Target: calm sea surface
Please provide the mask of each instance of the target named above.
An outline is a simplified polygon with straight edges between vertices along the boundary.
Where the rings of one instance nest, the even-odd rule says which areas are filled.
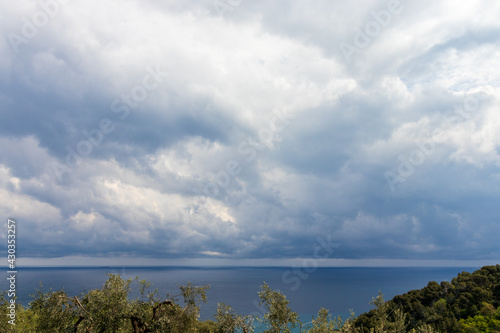
[[[319,268],[309,274],[303,270],[293,272],[287,268],[187,268],[181,267],[127,268],[106,268],[18,268],[17,281],[17,294],[20,302],[25,306],[34,298],[30,297],[43,282],[44,290],[59,290],[63,288],[71,296],[79,295],[83,292],[102,287],[109,273],[119,274],[125,279],[137,277],[153,282],[153,288],[158,288],[160,296],[178,293],[178,285],[184,285],[189,281],[196,285],[210,284],[210,288],[207,293],[208,303],[201,305],[201,319],[213,319],[219,301],[231,305],[238,314],[259,314],[257,293],[263,281],[267,282],[271,288],[279,290],[286,295],[292,309],[300,314],[302,321],[310,321],[312,316],[322,307],[329,309],[335,315],[348,315],[348,310],[353,309],[358,315],[371,309],[370,300],[381,290],[386,300],[410,290],[423,288],[430,281],[449,281],[459,273],[463,271],[471,272],[479,268]],[[131,297],[138,297],[137,288],[133,288]],[[7,282],[4,278],[1,290],[7,290]]]

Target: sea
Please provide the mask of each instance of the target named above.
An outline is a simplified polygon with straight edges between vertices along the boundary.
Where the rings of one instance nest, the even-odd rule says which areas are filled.
[[[79,296],[88,291],[102,287],[109,274],[120,274],[123,279],[132,279],[137,278],[151,282],[153,290],[157,288],[162,298],[179,293],[179,286],[191,283],[198,286],[209,285],[207,293],[207,303],[201,303],[200,320],[213,319],[219,302],[229,305],[239,314],[261,315],[265,310],[259,305],[258,293],[261,285],[265,282],[274,290],[278,290],[285,295],[292,310],[298,313],[302,322],[309,323],[321,307],[328,309],[332,315],[348,318],[351,310],[357,315],[374,308],[369,302],[381,292],[386,300],[391,300],[394,296],[425,287],[429,281],[449,281],[459,273],[464,271],[471,272],[481,267],[416,267],[390,268],[356,267],[312,268],[256,267],[45,267],[18,267],[16,278],[16,291],[19,302],[26,306],[31,302],[36,291],[42,287],[44,291],[64,289],[69,296]],[[139,298],[138,283],[133,281],[130,298]],[[7,280],[3,279],[0,290],[8,290]]]

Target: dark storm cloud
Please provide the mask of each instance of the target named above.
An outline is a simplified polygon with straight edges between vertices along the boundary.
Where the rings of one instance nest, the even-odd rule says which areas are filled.
[[[444,1],[432,2],[387,1],[376,5],[370,2],[234,2],[223,10],[208,2],[94,2],[61,4],[45,24],[33,18],[44,16],[44,9],[34,2],[25,1],[3,6],[0,72],[0,213],[20,220],[23,256],[44,258],[65,256],[159,258],[292,258],[312,256],[320,236],[336,245],[330,258],[375,259],[497,259],[498,210],[500,121],[498,114],[499,75],[495,61],[498,57],[498,6],[485,2],[458,5]],[[25,39],[19,44],[13,43],[13,33]],[[346,44],[356,48],[356,52],[346,55]],[[36,32],[26,35],[29,24],[35,24]],[[470,21],[471,12],[483,19]]]

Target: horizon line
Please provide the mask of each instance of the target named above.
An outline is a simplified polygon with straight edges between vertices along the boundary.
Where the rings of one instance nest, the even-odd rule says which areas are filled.
[[[129,257],[113,257],[105,258],[68,256],[55,258],[34,258],[30,257],[16,258],[16,268],[44,268],[57,267],[62,268],[66,267],[85,268],[118,268],[122,267],[147,268],[162,267],[183,268],[228,268],[232,267],[265,268],[283,268],[306,267],[311,270],[313,267],[320,268],[378,267],[382,268],[401,267],[480,267],[500,264],[500,259],[488,259],[468,260],[446,259],[334,259],[294,258],[284,258],[280,259],[274,258],[245,259],[211,258],[151,258]]]

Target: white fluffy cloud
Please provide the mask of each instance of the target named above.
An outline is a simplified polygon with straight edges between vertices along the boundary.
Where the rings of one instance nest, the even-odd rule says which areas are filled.
[[[61,2],[44,22],[44,10],[37,2],[25,0],[13,4],[2,2],[0,81],[0,191],[2,216],[17,218],[30,245],[25,245],[26,256],[34,257],[127,255],[136,257],[203,258],[289,258],[309,255],[317,237],[327,235],[340,245],[334,256],[348,258],[487,259],[499,248],[491,235],[496,226],[500,159],[500,142],[498,45],[500,5],[485,1],[460,4],[450,1],[351,2],[245,2],[219,16],[210,2],[143,1]],[[347,43],[358,49],[347,61],[340,46]],[[356,35],[366,33],[370,40],[360,47]],[[391,12],[390,20],[382,23],[380,15]],[[378,31],[365,31],[379,23]]]

